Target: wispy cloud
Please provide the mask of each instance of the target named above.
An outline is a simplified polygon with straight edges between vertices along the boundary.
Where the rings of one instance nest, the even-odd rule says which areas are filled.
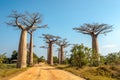
[[[110,44],[108,45],[104,45],[103,48],[116,48],[118,46],[114,44]]]

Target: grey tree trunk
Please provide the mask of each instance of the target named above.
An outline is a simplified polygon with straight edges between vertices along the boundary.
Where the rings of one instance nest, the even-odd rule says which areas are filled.
[[[98,47],[98,43],[97,36],[96,35],[92,35],[92,49],[95,51],[97,60],[98,60],[99,63],[100,60],[99,51]]]
[[[47,63],[49,63],[49,46],[47,49]]]
[[[98,45],[97,36],[93,35],[92,36],[92,49],[96,51],[96,53],[99,53]]]
[[[30,47],[29,60],[29,66],[32,66],[33,64],[33,36],[34,35],[30,34]]]
[[[49,43],[49,64],[52,65],[53,65],[53,58],[52,47],[52,43]]]
[[[64,46],[61,46],[61,52],[60,50],[61,54],[61,65],[63,63],[64,59],[64,49],[63,51]]]
[[[27,31],[26,30],[22,30],[21,33],[19,44],[18,53],[17,64],[17,68],[25,68],[26,66],[27,52],[27,46],[26,42],[27,44],[26,40],[27,36]]]
[[[60,65],[61,63],[61,53],[59,49],[58,54],[58,59]]]

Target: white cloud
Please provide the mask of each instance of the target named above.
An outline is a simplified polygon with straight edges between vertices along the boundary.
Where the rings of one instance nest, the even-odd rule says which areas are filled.
[[[104,45],[103,48],[116,48],[118,46],[114,44],[110,44],[108,45]]]

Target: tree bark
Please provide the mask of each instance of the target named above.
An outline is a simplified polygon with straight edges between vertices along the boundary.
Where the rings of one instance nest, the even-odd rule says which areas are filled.
[[[61,54],[60,58],[61,56],[61,65],[63,63],[64,59],[64,51],[63,48],[65,47],[61,45],[61,52],[60,50]]]
[[[17,68],[25,68],[26,67],[26,63],[27,53],[27,43],[26,45],[27,39],[26,41],[27,35],[27,31],[26,30],[22,30],[21,33],[19,44],[18,53],[17,64]]]
[[[52,43],[50,41],[49,46],[49,64],[52,65],[53,65],[53,58],[52,47]]]
[[[49,63],[49,46],[47,49],[47,63]]]
[[[29,60],[29,66],[32,66],[33,64],[33,34],[31,32],[30,37],[30,47]]]
[[[59,49],[58,51],[58,59],[60,65],[61,63],[61,53]]]
[[[99,62],[100,60],[99,51],[98,47],[98,43],[97,36],[96,35],[92,35],[92,49],[95,51],[97,59],[98,59]]]
[[[96,35],[92,35],[92,49],[95,50],[96,53],[99,53],[98,45],[97,36]]]

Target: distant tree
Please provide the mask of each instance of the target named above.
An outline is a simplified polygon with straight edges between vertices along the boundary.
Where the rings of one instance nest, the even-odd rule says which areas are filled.
[[[48,49],[47,50],[47,60],[48,60],[49,48],[48,46],[40,46],[40,48]]]
[[[17,68],[22,68],[26,67],[26,63],[27,49],[27,39],[26,41],[27,37],[27,33],[30,29],[38,27],[37,23],[38,24],[41,23],[42,19],[41,20],[41,15],[38,13],[31,13],[33,14],[28,13],[22,14],[16,12],[18,11],[13,11],[12,14],[11,13],[9,17],[12,18],[7,24],[12,26],[17,27],[21,30],[21,35],[19,43],[18,53]]]
[[[60,64],[62,64],[64,60],[64,48],[65,48],[71,44],[67,44],[69,43],[65,40],[67,39],[62,39],[64,40],[59,40],[55,43],[59,46],[60,46],[60,55],[59,56],[60,60]]]
[[[112,31],[112,26],[107,24],[100,24],[96,23],[94,24],[85,24],[77,28],[73,28],[73,30],[75,30],[81,33],[89,35],[92,37],[92,48],[94,52],[95,53],[97,53],[95,55],[99,56],[98,58],[97,56],[98,60],[97,60],[99,63],[100,59],[99,52],[98,47],[98,43],[97,38],[99,34],[105,34]]]
[[[34,64],[38,63],[38,61],[39,57],[33,52],[33,62]]]
[[[54,64],[58,63],[58,59],[57,56],[53,56],[53,63],[56,63]]]
[[[45,60],[44,56],[41,56],[38,60],[38,62],[45,62]]]
[[[48,43],[49,48],[48,46],[49,51],[48,56],[48,61],[47,59],[48,63],[48,64],[53,65],[53,58],[52,47],[53,43],[54,43],[61,37],[51,35],[49,34],[43,34],[43,38],[44,38],[46,43]]]
[[[3,64],[6,59],[6,53],[2,53],[4,54],[0,54],[0,64],[1,66],[2,62]]]
[[[120,52],[114,52],[116,53],[111,53],[106,56],[106,62],[107,64],[111,64],[114,65],[115,64],[120,65]]]
[[[13,59],[17,60],[18,53],[15,49],[12,53],[11,58],[11,60],[15,60]]]

